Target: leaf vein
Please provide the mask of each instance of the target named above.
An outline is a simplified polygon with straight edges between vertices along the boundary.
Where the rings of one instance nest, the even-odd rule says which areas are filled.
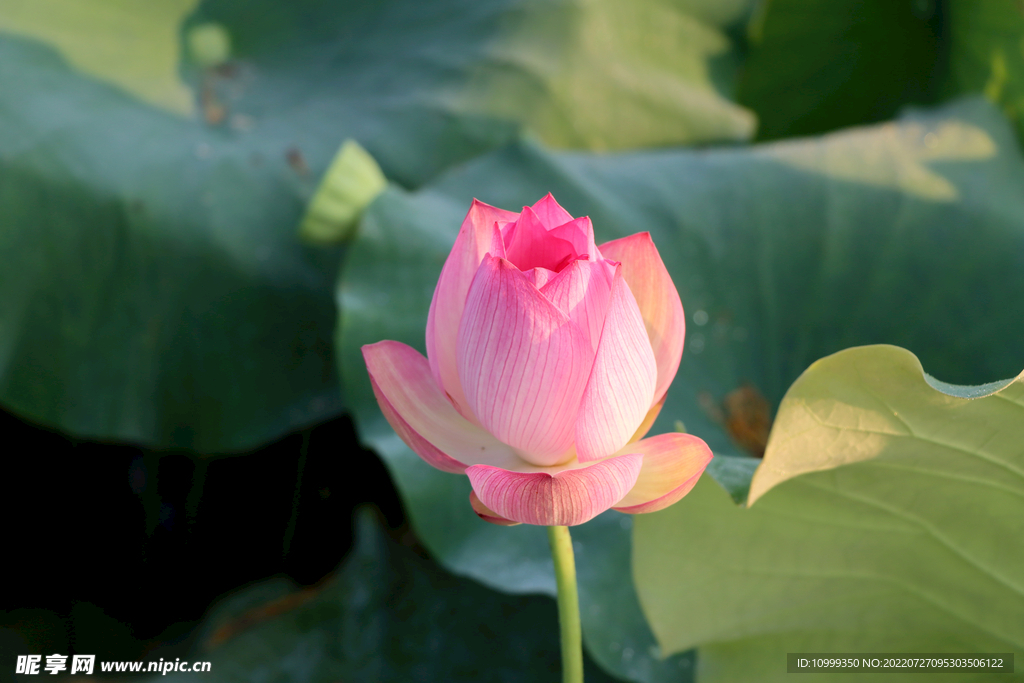
[[[878,500],[856,495],[850,492],[824,486],[811,481],[806,481],[808,485],[817,487],[866,505],[876,507],[895,516],[916,524],[926,531],[937,541],[979,571],[1024,598],[1024,587],[1016,585],[1013,581],[994,569],[985,565],[951,541],[930,523],[899,508],[887,505]]]
[[[911,434],[899,434],[868,429],[860,427],[848,427],[829,424],[809,410],[810,415],[824,427],[832,429],[853,431],[895,438],[908,438],[917,439],[938,446],[967,454],[1003,468],[1023,478],[1024,474],[1023,470],[1010,463],[985,453],[969,450],[963,447],[952,444],[942,442],[919,435]]]

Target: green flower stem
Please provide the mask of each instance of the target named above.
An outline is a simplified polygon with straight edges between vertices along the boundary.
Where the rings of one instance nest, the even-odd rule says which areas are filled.
[[[547,528],[553,558],[557,589],[557,598],[559,617],[563,674],[563,683],[583,683],[582,641],[575,564],[571,536],[567,526],[551,526]]]

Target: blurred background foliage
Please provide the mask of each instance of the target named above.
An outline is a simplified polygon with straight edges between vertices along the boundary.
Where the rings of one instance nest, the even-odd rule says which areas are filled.
[[[1014,376],[1024,367],[1019,341],[1024,330],[1024,6],[1017,0],[397,0],[331,3],[325,0],[3,0],[0,9],[0,399],[17,493],[8,499],[11,538],[25,553],[9,586],[0,636],[3,654],[77,651],[111,659],[209,654],[223,679],[378,680],[541,680],[559,670],[551,601],[514,594],[551,593],[550,562],[540,530],[489,528],[469,513],[465,481],[427,469],[391,434],[372,400],[357,354],[359,344],[391,337],[421,348],[425,311],[441,265],[472,196],[513,210],[551,190],[572,214],[593,216],[600,241],[650,229],[681,292],[689,323],[687,353],[656,432],[682,427],[706,439],[718,456],[709,471],[742,503],[776,407],[799,374],[818,358],[855,344],[888,343],[907,347],[942,381],[973,384]],[[629,564],[632,519],[611,512],[578,529],[581,598],[592,680],[739,680],[737,671],[757,679],[767,648],[728,631],[683,638],[645,620]],[[351,544],[353,511],[362,502],[378,506],[382,523],[361,517],[358,546],[334,575]],[[708,505],[692,517],[724,515],[707,479],[693,495]],[[212,602],[243,585],[276,576],[222,601],[200,622]],[[669,642],[708,646],[663,658]],[[1002,633],[1009,646],[1024,647],[1017,634]]]

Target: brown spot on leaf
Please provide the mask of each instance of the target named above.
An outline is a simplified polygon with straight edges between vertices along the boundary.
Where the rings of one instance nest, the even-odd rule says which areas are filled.
[[[701,392],[698,396],[699,405],[710,420],[721,426],[737,444],[754,457],[763,457],[766,447],[771,426],[771,406],[765,397],[751,383],[745,383],[731,392],[719,404],[709,392]]]
[[[309,176],[310,170],[301,151],[296,147],[292,147],[287,150],[286,155],[287,162],[296,173],[301,176]]]
[[[206,123],[210,125],[217,125],[221,123],[225,120],[227,113],[226,107],[219,101],[214,84],[210,78],[205,78],[200,94],[201,106]]]
[[[297,608],[312,600],[319,593],[319,588],[314,587],[304,589],[251,609],[219,626],[207,640],[205,644],[206,649],[212,649],[224,644],[243,632]]]
[[[226,61],[212,68],[213,73],[220,77],[227,79],[234,79],[238,77],[240,73],[239,65],[235,62],[231,61]]]
[[[722,407],[725,414],[725,427],[730,437],[751,454],[756,457],[763,457],[767,443],[771,425],[771,407],[766,398],[751,384],[745,384],[726,395]]]

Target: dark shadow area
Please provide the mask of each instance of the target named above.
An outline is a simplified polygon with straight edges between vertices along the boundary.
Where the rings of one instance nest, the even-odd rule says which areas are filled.
[[[4,497],[9,559],[0,623],[0,649],[6,661],[21,652],[101,653],[104,658],[131,660],[157,652],[184,650],[195,627],[213,602],[243,586],[274,576],[286,576],[301,585],[312,585],[335,569],[352,547],[352,510],[363,503],[378,507],[393,538],[421,553],[408,529],[402,507],[386,469],[375,454],[359,447],[350,418],[340,417],[243,455],[201,458],[187,452],[158,452],[127,445],[81,441],[25,422],[6,412],[0,412],[0,429],[6,440],[8,494]]]
[[[925,105],[940,102],[943,79],[947,76],[950,41],[946,3],[939,0],[916,0],[896,3],[889,0],[841,0],[812,6],[797,2],[775,2],[768,14],[755,20],[749,54],[741,69],[736,100],[758,113],[758,141],[825,133],[847,127],[889,120],[907,105]]]

